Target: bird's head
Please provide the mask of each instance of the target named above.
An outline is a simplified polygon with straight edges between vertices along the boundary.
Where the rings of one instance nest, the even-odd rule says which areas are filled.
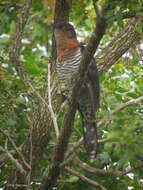
[[[54,28],[54,35],[55,37],[57,50],[58,60],[60,63],[63,60],[65,60],[65,56],[67,58],[74,55],[76,52],[79,46],[79,44],[77,40],[76,33],[73,26],[70,24],[66,22],[61,22],[63,23],[57,23],[53,24]]]
[[[73,25],[70,24],[66,22],[61,22],[63,23],[57,23],[53,24],[54,28],[54,34],[55,36],[60,34],[61,35],[62,35],[70,39],[75,38],[76,38],[76,35]]]

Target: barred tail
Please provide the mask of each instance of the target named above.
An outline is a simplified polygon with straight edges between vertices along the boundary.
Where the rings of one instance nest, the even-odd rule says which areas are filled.
[[[91,159],[95,159],[97,154],[97,145],[98,147],[97,138],[97,129],[95,119],[95,112],[93,112],[93,108],[92,110],[93,105],[91,105],[91,103],[89,99],[89,97],[87,93],[87,89],[82,88],[80,95],[78,99],[78,108],[80,113],[82,117],[83,134],[84,138],[84,143],[85,149],[89,158]]]
[[[96,123],[91,121],[92,122],[87,121],[87,118],[83,118],[83,125],[84,143],[85,149],[89,158],[91,159],[95,159],[97,155],[98,148],[97,135],[97,130]]]

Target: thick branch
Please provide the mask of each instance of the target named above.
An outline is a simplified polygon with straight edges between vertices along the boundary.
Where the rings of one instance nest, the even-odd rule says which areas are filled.
[[[51,190],[54,185],[60,173],[60,164],[64,159],[64,154],[67,148],[68,141],[71,134],[73,123],[75,113],[76,109],[76,102],[74,102],[72,101],[73,104],[68,105],[67,111],[64,117],[63,123],[62,126],[62,131],[60,135],[54,151],[53,162],[52,160],[52,165],[48,173],[47,179],[45,180],[43,185],[42,186],[39,190],[45,190],[47,189]]]
[[[98,70],[100,74],[105,73],[122,55],[132,47],[139,42],[139,41],[143,36],[139,34],[136,30],[136,27],[138,23],[139,18],[136,18],[130,21],[129,22],[123,31],[116,36],[111,42],[111,43],[104,48],[96,57],[96,59],[98,66]]]
[[[96,5],[96,1],[95,3],[94,0],[93,1],[93,4],[97,17],[100,17],[101,16],[97,3]]]

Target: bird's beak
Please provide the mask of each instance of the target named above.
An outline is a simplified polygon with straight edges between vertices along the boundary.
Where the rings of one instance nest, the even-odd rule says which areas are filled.
[[[54,29],[59,27],[59,23],[53,23],[50,25],[52,25]]]

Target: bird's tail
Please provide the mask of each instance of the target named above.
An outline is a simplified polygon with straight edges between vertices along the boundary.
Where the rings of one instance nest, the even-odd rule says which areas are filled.
[[[85,149],[89,158],[91,159],[95,159],[97,154],[97,145],[98,147],[97,138],[97,130],[95,118],[95,113],[92,108],[91,101],[89,99],[89,95],[87,93],[87,89],[85,89],[83,88],[80,93],[80,95],[78,101],[78,105],[79,111],[82,117],[83,134],[84,138],[84,143]],[[81,94],[82,92],[82,96]]]

